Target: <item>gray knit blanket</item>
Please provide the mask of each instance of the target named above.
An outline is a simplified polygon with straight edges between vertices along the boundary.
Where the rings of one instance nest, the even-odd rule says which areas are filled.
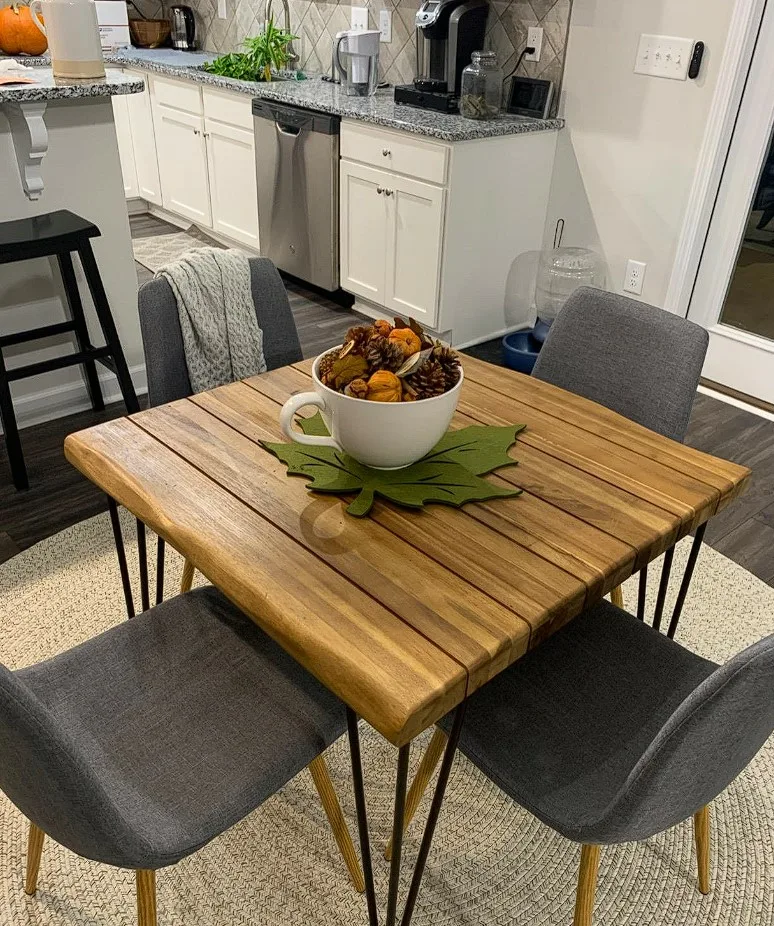
[[[177,260],[165,266],[157,275],[167,280],[176,298],[187,367],[193,392],[198,393],[266,371],[262,331],[258,324],[251,289],[249,260],[239,251],[214,248],[202,248],[190,251]]]

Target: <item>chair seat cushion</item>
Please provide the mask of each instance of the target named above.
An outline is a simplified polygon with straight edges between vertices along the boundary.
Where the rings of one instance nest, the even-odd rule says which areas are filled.
[[[175,863],[239,821],[305,767],[346,729],[345,706],[214,588],[206,588],[177,597],[57,657],[17,673],[45,705],[93,769],[106,794],[130,830],[147,849],[138,854],[136,845],[125,858],[120,851],[98,860],[125,867],[156,868]]]
[[[718,667],[713,663],[693,654],[630,615],[604,601],[577,618],[474,694],[469,700],[459,746],[462,752],[513,799],[566,837],[581,842],[609,841],[594,828],[659,730],[685,698]],[[440,726],[449,731],[451,718],[447,716]]]

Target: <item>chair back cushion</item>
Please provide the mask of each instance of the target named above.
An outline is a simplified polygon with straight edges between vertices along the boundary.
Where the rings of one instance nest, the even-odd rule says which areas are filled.
[[[148,383],[148,400],[151,407],[191,396],[192,391],[186,363],[176,301],[170,285],[164,278],[156,278],[143,285],[139,290],[138,304]],[[284,284],[274,264],[266,258],[250,258],[251,287],[258,323],[263,332],[264,354],[269,371],[303,359],[295,324]]]
[[[629,775],[627,781],[598,824],[592,841],[607,843],[645,839],[686,819],[718,796],[749,763],[774,730],[774,634],[746,649],[715,671],[686,698],[667,721]]]
[[[708,333],[696,324],[666,311],[626,297],[582,286],[572,294],[551,328],[533,370],[534,376],[603,405],[652,430],[679,441],[684,440],[708,344]]]
[[[126,853],[139,856],[143,849],[130,829],[124,824],[107,794],[103,784],[67,733],[19,676],[0,664],[0,787],[21,812],[58,842],[84,857],[110,862],[113,854],[117,861]]]

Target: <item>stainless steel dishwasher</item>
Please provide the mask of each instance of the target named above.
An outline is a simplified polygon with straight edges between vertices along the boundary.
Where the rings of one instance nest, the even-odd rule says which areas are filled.
[[[339,117],[297,107],[263,100],[254,100],[252,106],[254,122],[260,245],[261,253],[272,260],[278,268],[300,279],[330,291],[339,287],[338,205],[339,183]]]

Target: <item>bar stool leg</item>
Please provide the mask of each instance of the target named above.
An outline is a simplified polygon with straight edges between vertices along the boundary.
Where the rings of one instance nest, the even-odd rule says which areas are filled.
[[[118,379],[125,405],[130,414],[139,412],[140,408],[123,352],[107,297],[90,243],[86,239],[78,248],[78,252],[104,336],[111,353],[115,373]]]
[[[73,264],[69,251],[57,254],[58,263],[72,320],[74,324],[74,332],[79,350],[83,352],[94,348],[91,344]],[[99,382],[95,360],[88,360],[83,363],[86,384],[92,407],[95,411],[102,411],[104,407],[104,402]]]
[[[30,488],[20,440],[5,363],[0,349],[0,418],[2,422],[7,452],[13,481],[17,490],[26,490]]]

